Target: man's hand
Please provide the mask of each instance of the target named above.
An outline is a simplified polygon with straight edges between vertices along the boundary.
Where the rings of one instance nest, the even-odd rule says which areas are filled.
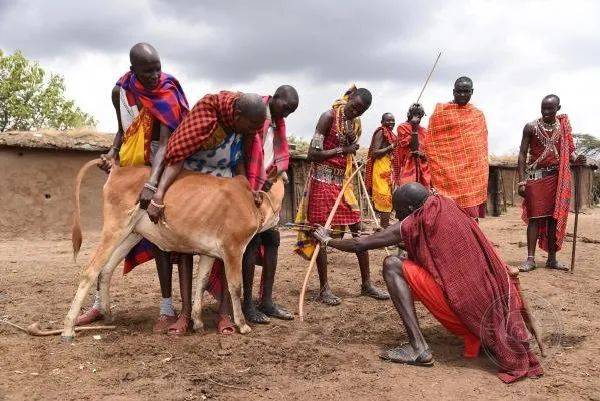
[[[147,208],[147,212],[150,219],[153,223],[157,224],[164,216],[164,205],[162,199],[154,196],[151,200]]]
[[[332,239],[331,238],[329,234],[329,230],[321,226],[318,226],[318,227],[312,234],[315,239],[321,243],[325,243]]]
[[[579,166],[584,165],[587,163],[587,159],[585,155],[581,154],[579,155],[578,155],[574,161],[574,164]]]
[[[110,151],[105,154],[100,155],[100,157],[101,161],[97,164],[99,168],[106,172],[106,173],[110,173],[111,168],[114,162],[115,164],[116,160],[116,156],[117,152],[115,148],[111,146]]]
[[[353,144],[347,145],[342,147],[342,152],[345,154],[356,154],[356,152],[359,148],[359,144],[355,143],[351,143]]]
[[[259,207],[262,205],[263,199],[262,193],[259,191],[252,191],[254,202],[257,207]]]
[[[409,122],[413,130],[416,130],[419,126],[421,120],[421,116],[413,114],[410,119]]]
[[[151,201],[155,194],[155,191],[151,189],[144,186],[139,196],[138,200],[141,209],[147,210],[148,207]]]
[[[424,160],[426,160],[426,156],[424,152],[418,150],[416,151],[411,151],[411,155],[417,156],[418,157]]]
[[[521,197],[525,197],[525,191],[526,185],[523,183],[518,185],[518,193]]]

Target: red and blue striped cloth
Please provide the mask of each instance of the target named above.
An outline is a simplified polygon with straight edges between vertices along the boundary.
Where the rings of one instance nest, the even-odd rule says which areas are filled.
[[[116,85],[131,93],[135,98],[143,107],[148,109],[155,118],[168,127],[173,131],[180,124],[189,111],[189,107],[187,99],[177,79],[169,74],[161,73],[157,87],[153,89],[148,89],[143,86],[136,77],[135,73],[129,71],[118,80]]]

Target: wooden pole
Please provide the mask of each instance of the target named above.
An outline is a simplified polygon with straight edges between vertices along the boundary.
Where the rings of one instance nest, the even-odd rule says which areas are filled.
[[[429,73],[425,82],[417,99],[416,103],[420,103],[419,102],[424,91],[434,71],[441,56],[442,52],[439,52],[439,53],[430,72]]]
[[[574,171],[575,175],[575,184],[574,197],[575,195],[574,203],[575,215],[573,235],[573,240],[570,271],[572,273],[574,272],[576,252],[577,236],[578,225],[578,221],[580,206],[580,184],[581,166],[576,164]]]
[[[315,248],[311,259],[305,275],[301,291],[299,297],[298,305],[299,317],[300,321],[303,321],[304,311],[303,307],[304,303],[305,294],[310,274],[316,262],[316,260],[320,251],[320,243],[318,243]],[[327,219],[324,227],[326,228],[330,227],[336,212],[343,197],[345,191],[355,176],[359,171],[357,168],[351,175],[344,183],[341,190]],[[310,176],[307,178],[310,179]]]

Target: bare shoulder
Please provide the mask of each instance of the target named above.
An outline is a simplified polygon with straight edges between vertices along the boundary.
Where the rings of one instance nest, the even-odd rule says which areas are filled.
[[[535,126],[535,122],[529,122],[527,123],[526,123],[523,129],[523,134],[529,135],[530,134],[534,132]]]
[[[115,107],[119,104],[120,94],[120,87],[117,85],[115,85],[112,90],[111,93],[111,97],[113,104]]]

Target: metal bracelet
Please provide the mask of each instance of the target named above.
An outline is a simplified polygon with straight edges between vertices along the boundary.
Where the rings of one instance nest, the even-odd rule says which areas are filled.
[[[329,242],[330,242],[331,239],[332,241],[332,237],[328,237],[326,238],[322,241],[322,245],[326,247],[327,247]]]
[[[158,188],[157,187],[152,185],[149,183],[145,183],[143,187],[152,191],[153,193],[157,192]]]
[[[152,199],[150,202],[150,204],[159,209],[164,209],[165,207],[165,205],[163,204],[158,204]]]

